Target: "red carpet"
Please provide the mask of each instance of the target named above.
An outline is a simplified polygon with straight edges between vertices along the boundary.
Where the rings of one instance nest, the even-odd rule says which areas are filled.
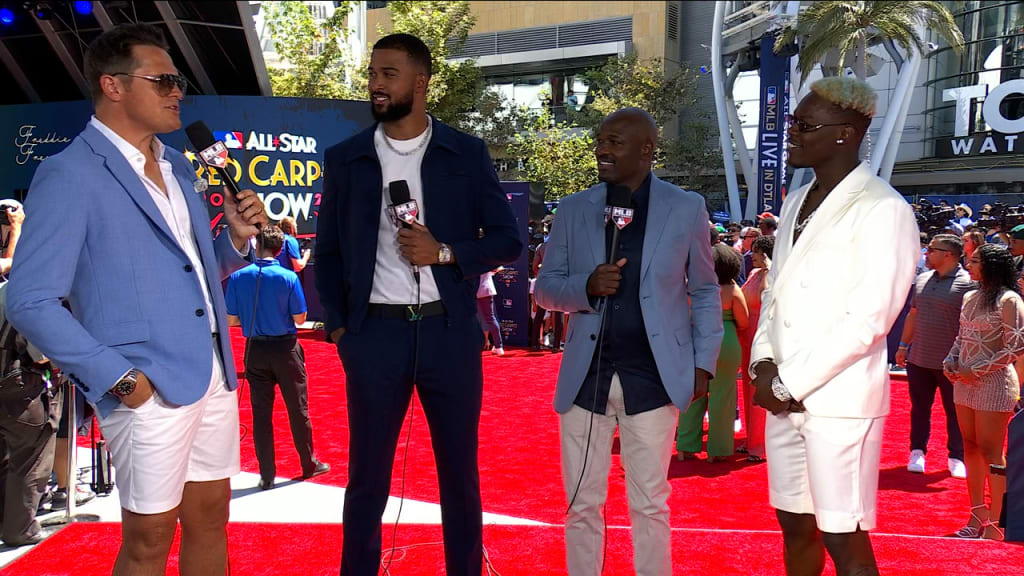
[[[564,574],[564,545],[561,526],[566,504],[560,480],[557,418],[551,406],[560,355],[509,351],[504,357],[484,356],[485,388],[480,433],[480,467],[484,511],[556,524],[544,528],[491,526],[485,530],[485,543],[500,574]],[[952,533],[968,520],[965,481],[951,479],[946,469],[944,418],[939,401],[935,405],[927,475],[906,473],[909,430],[909,405],[905,380],[895,379],[892,388],[892,411],[886,423],[879,496],[879,526],[873,538],[882,572],[906,575],[1019,574],[1024,563],[1024,546],[904,536],[942,536]],[[747,463],[737,456],[727,463],[674,462],[670,471],[672,482],[672,526],[685,529],[675,532],[676,574],[781,574],[781,538],[767,498],[766,466]],[[231,525],[231,553],[237,574],[335,574],[340,556],[340,525],[238,524]],[[309,399],[317,456],[335,467],[315,482],[345,486],[348,436],[343,372],[333,346],[324,343],[316,333],[302,335],[310,374]],[[60,533],[2,572],[11,575],[72,574],[97,574],[109,573],[118,539],[117,525],[76,525]],[[409,451],[405,493],[408,498],[437,503],[437,488],[428,428],[418,407]],[[440,544],[410,548],[392,567],[392,574],[437,574],[443,568]],[[285,409],[279,400],[275,414],[278,475],[298,477],[301,470],[289,436]],[[623,472],[614,456],[607,509],[609,526],[629,525]],[[627,530],[610,530],[606,574],[631,574],[632,547]],[[400,526],[398,533],[399,546],[441,541],[439,526]],[[242,440],[242,470],[258,472],[250,437]],[[402,449],[396,455],[392,495],[399,495]],[[246,390],[241,403],[243,427],[252,423]],[[67,558],[66,572],[53,565],[55,557]],[[235,333],[235,354],[240,366],[242,346]],[[60,550],[76,550],[71,557]]]
[[[560,355],[509,351],[503,358],[484,354],[485,389],[480,431],[480,468],[484,510],[561,525],[566,504],[560,477],[558,423],[552,402]],[[909,403],[905,379],[893,379],[892,410],[886,424],[886,438],[881,467],[878,532],[935,536],[952,533],[966,522],[968,505],[964,481],[951,479],[946,469],[945,418],[939,402],[935,402],[927,475],[916,475],[905,472],[909,448]],[[768,505],[765,464],[747,464],[738,454],[731,462],[712,464],[705,461],[673,462],[671,470],[673,527],[735,530],[778,530],[773,511]],[[335,465],[331,472],[315,482],[345,486],[348,436],[343,372],[334,348],[312,333],[303,342],[310,371],[310,411],[314,428],[315,448],[320,458]],[[437,502],[438,492],[429,433],[423,413],[417,406],[409,450],[405,494],[412,499]],[[297,477],[302,473],[289,435],[284,405],[279,399],[275,413],[276,445],[279,475]],[[615,455],[609,489],[608,516],[609,525],[629,525],[625,495],[624,474]],[[251,439],[242,441],[242,470],[258,472]],[[400,494],[401,448],[396,455],[392,494]],[[247,391],[242,396],[242,423],[251,422]],[[236,358],[240,359],[242,349],[236,337]]]
[[[230,554],[233,574],[240,576],[336,576],[340,562],[341,526],[333,525],[232,524],[230,528]],[[875,536],[874,541],[881,573],[905,576],[1011,575],[1020,574],[1023,555],[1019,547],[980,541]],[[698,531],[675,531],[673,541],[674,575],[773,576],[783,574],[779,538],[777,534]],[[3,576],[98,576],[111,573],[120,531],[117,524],[74,524],[46,541],[30,554],[3,570]],[[484,541],[492,566],[500,575],[543,576],[564,574],[564,545],[561,527],[488,526],[484,531]],[[400,528],[397,542],[398,548],[389,571],[396,576],[434,576],[444,573],[440,526],[407,525]],[[627,529],[610,530],[605,575],[632,575],[632,550]],[[176,541],[168,571],[171,576],[178,575]],[[835,575],[830,566],[824,574]]]

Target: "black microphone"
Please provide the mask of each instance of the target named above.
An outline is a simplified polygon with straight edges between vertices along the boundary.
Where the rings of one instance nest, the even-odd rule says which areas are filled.
[[[411,228],[411,223],[417,220],[419,211],[417,201],[411,198],[410,191],[406,180],[398,180],[390,182],[388,186],[391,203],[388,208],[390,218],[395,225],[405,228]]]
[[[223,180],[237,202],[240,191],[236,183],[228,174],[226,169],[229,158],[229,151],[223,142],[216,140],[211,131],[203,121],[196,121],[185,128],[186,135],[192,145],[197,151],[201,163],[209,169],[220,172]]]
[[[607,205],[605,209],[606,225],[610,223],[614,226],[613,230],[611,246],[609,250],[608,263],[613,265],[617,259],[620,231],[632,222],[634,211],[632,207],[631,193],[628,187],[622,186],[608,186],[607,191]]]
[[[411,223],[417,220],[419,211],[417,201],[411,198],[410,191],[406,180],[399,180],[388,183],[390,203],[387,209],[388,215],[394,225],[404,228],[412,228]],[[420,272],[418,267],[413,263],[413,272],[416,283],[420,284]]]

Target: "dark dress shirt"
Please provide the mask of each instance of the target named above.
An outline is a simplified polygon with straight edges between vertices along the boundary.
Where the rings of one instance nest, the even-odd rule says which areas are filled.
[[[672,403],[662,383],[650,345],[640,305],[640,267],[647,219],[651,180],[649,176],[632,195],[634,214],[632,222],[620,232],[617,259],[626,258],[627,262],[621,272],[622,276],[617,294],[607,297],[603,330],[586,378],[574,402],[578,406],[602,414],[606,413],[606,406],[613,374],[618,373],[622,388],[626,414],[633,415],[658,408]],[[606,227],[606,255],[610,249],[613,233],[613,224]]]

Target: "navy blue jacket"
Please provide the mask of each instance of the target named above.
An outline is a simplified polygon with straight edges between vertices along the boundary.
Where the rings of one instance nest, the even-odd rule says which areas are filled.
[[[433,131],[422,161],[421,172],[427,227],[437,241],[451,245],[456,265],[432,265],[433,275],[449,316],[453,318],[475,317],[479,274],[516,260],[524,246],[507,198],[500,185],[485,144],[482,140],[459,132],[433,119]],[[365,318],[373,281],[383,189],[382,170],[374,145],[375,125],[326,150],[324,162],[324,190],[318,218],[315,260],[316,284],[325,314],[325,330],[328,335],[340,327],[357,334]],[[483,239],[477,232],[483,228]]]

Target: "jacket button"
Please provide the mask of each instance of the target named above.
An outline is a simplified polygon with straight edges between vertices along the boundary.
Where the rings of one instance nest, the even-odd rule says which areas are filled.
[[[193,266],[190,264],[186,264],[183,269],[184,269],[185,272],[190,273],[193,271]]]
[[[195,311],[195,315],[198,317],[201,317],[205,315],[205,314],[204,310],[200,309],[196,309]]]
[[[590,339],[593,341],[595,341],[597,338],[595,334],[590,334]]]
[[[85,392],[89,392],[90,391],[89,387],[83,384],[82,387]]]

